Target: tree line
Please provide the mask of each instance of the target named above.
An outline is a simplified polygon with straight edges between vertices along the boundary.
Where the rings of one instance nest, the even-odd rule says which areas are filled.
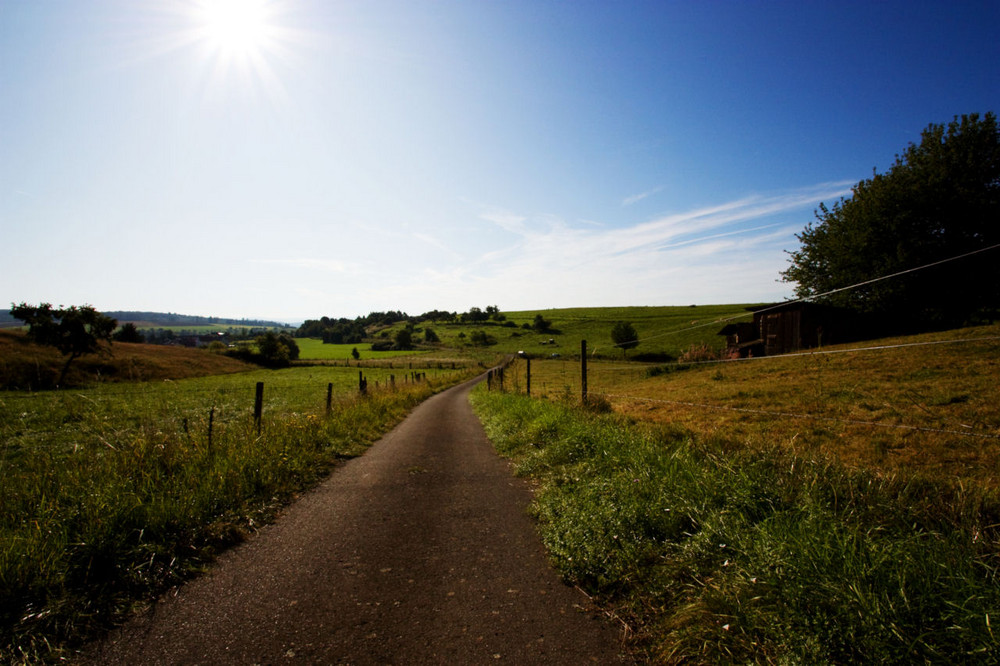
[[[473,307],[466,312],[461,313],[438,310],[429,311],[417,316],[411,316],[402,311],[372,312],[365,316],[359,316],[353,319],[324,317],[307,320],[294,332],[294,336],[300,338],[320,338],[324,343],[339,344],[359,344],[368,338],[375,330],[388,327],[401,322],[414,325],[430,322],[453,323],[469,323],[504,322],[506,318],[495,304],[485,308]]]

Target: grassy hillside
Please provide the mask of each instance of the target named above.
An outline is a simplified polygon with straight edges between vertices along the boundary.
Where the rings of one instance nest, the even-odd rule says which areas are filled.
[[[242,372],[255,367],[238,360],[196,349],[115,342],[107,353],[85,355],[73,361],[65,383],[70,387],[99,382],[150,381]],[[52,347],[40,346],[29,341],[21,331],[0,331],[0,389],[51,389],[66,358]]]
[[[795,453],[818,452],[853,467],[920,474],[994,484],[1000,476],[1000,406],[995,399],[995,386],[1000,385],[1000,324],[824,348],[818,353],[689,365],[667,364],[641,364],[594,360],[588,363],[588,387],[590,396],[607,401],[617,411],[636,419],[684,428],[704,438],[720,438],[749,447],[781,446]],[[581,389],[579,363],[550,360],[532,361],[532,394],[579,399]],[[508,371],[510,386],[524,388],[526,381],[523,361]]]
[[[371,343],[345,344],[324,344],[321,339],[311,338],[296,338],[296,343],[299,347],[301,360],[353,360],[352,351],[357,348],[360,360],[365,361],[396,358],[410,356],[416,356],[427,352],[424,351],[385,351],[371,352]]]
[[[575,308],[504,312],[505,321],[477,323],[424,322],[415,327],[414,339],[422,342],[425,329],[431,328],[441,340],[440,345],[431,345],[429,349],[452,348],[479,359],[524,351],[537,358],[558,354],[562,357],[578,356],[582,339],[588,342],[588,355],[598,358],[621,358],[621,351],[613,346],[610,333],[617,321],[631,322],[639,335],[640,345],[629,352],[629,356],[650,355],[677,357],[693,345],[706,344],[713,348],[720,348],[725,340],[717,334],[727,320],[751,321],[752,315],[746,310],[747,304],[729,305],[592,308]],[[532,324],[538,313],[551,322],[551,332],[539,333],[523,327]],[[477,348],[470,343],[474,331],[482,331],[492,339],[490,346]],[[399,323],[387,330],[390,336],[404,324]]]

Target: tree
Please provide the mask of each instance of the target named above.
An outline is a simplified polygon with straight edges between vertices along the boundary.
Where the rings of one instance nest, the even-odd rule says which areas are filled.
[[[424,339],[427,344],[436,343],[440,342],[440,338],[434,330],[430,328],[425,328],[424,333]]]
[[[627,322],[619,321],[613,327],[611,333],[611,337],[616,346],[620,347],[623,352],[623,359],[626,355],[627,350],[637,347],[639,343],[638,335],[633,325]]]
[[[360,358],[360,354],[356,346],[355,348],[352,348],[351,355],[354,360],[359,360]]]
[[[552,323],[550,320],[546,320],[540,313],[535,315],[532,325],[532,329],[538,333],[544,333],[550,330]]]
[[[399,350],[409,350],[413,348],[412,335],[411,331],[405,328],[400,330],[395,334],[394,343],[395,348]]]
[[[287,366],[291,361],[299,358],[300,351],[297,344],[292,337],[284,333],[279,334],[269,331],[255,338],[260,359],[265,364],[271,366]]]
[[[476,330],[471,333],[470,337],[470,341],[473,346],[482,347],[488,346],[496,344],[496,339],[492,336],[488,335],[484,330]]]
[[[132,322],[127,322],[120,328],[114,332],[112,337],[114,341],[118,342],[135,343],[142,343],[146,341],[142,334]]]
[[[488,314],[478,307],[471,307],[469,311],[461,315],[461,321],[465,322],[474,323],[484,322],[489,318]]]
[[[110,345],[112,333],[117,325],[117,321],[102,314],[89,305],[75,306],[53,310],[52,305],[48,303],[33,306],[23,302],[15,307],[12,302],[11,315],[28,325],[28,337],[36,343],[55,347],[67,357],[57,382],[57,386],[61,386],[73,360],[84,354],[92,353],[100,349],[101,342],[106,342]]]
[[[1000,252],[992,247],[1000,244],[1000,135],[995,114],[957,116],[948,126],[931,124],[922,133],[919,145],[911,144],[884,175],[877,173],[853,186],[851,198],[843,198],[831,208],[821,204],[816,214],[817,221],[799,233],[800,249],[790,253],[790,267],[781,273],[783,281],[796,283],[796,296],[807,298],[906,271],[912,272],[828,295],[825,302],[884,317],[897,330],[958,325],[980,318],[992,318],[1000,309],[1000,273],[995,268]]]

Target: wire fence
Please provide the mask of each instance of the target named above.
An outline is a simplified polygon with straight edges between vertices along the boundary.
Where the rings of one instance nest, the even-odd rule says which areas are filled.
[[[247,426],[282,419],[318,417],[358,399],[433,383],[442,384],[454,382],[470,373],[468,367],[413,370],[384,367],[354,368],[325,367],[301,368],[269,374],[224,375],[188,380],[133,384],[108,384],[86,389],[36,392],[0,392],[0,456],[17,456],[38,447],[60,447],[76,450],[84,446],[117,446],[116,442],[142,437],[211,432],[230,426]],[[261,401],[257,401],[257,384],[263,382]]]
[[[1000,375],[1000,335],[972,335],[961,337],[815,350],[773,356],[699,361],[690,363],[624,363],[589,359],[585,378],[579,361],[535,360],[531,365],[531,378],[527,376],[527,364],[520,360],[511,371],[507,387],[517,392],[530,383],[534,396],[608,401],[626,412],[677,411],[726,413],[740,419],[812,421],[818,423],[1000,441],[1000,407],[996,407],[995,382]],[[950,347],[948,354],[937,353]]]

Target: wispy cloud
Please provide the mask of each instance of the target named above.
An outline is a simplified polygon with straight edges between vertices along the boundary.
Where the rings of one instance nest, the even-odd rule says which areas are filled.
[[[626,207],[634,204],[642,200],[660,192],[664,189],[664,186],[659,186],[650,190],[624,198],[621,203],[621,207]]]
[[[515,244],[479,257],[468,272],[484,279],[484,286],[496,284],[530,298],[540,306],[552,302],[567,302],[567,294],[579,294],[575,301],[588,304],[621,303],[623,293],[635,299],[635,303],[696,302],[702,297],[720,303],[718,293],[733,293],[733,301],[775,298],[788,287],[776,285],[785,261],[784,249],[791,249],[795,234],[803,225],[779,218],[848,194],[853,181],[828,183],[779,193],[755,194],[732,201],[665,216],[627,227],[575,227],[555,218],[532,218],[507,211],[503,215],[485,214],[481,217],[519,236]],[[504,300],[499,289],[493,300]]]
[[[526,216],[516,214],[506,210],[495,208],[481,213],[479,217],[482,219],[493,223],[502,229],[517,234],[523,234],[527,232],[524,222],[528,219]]]

